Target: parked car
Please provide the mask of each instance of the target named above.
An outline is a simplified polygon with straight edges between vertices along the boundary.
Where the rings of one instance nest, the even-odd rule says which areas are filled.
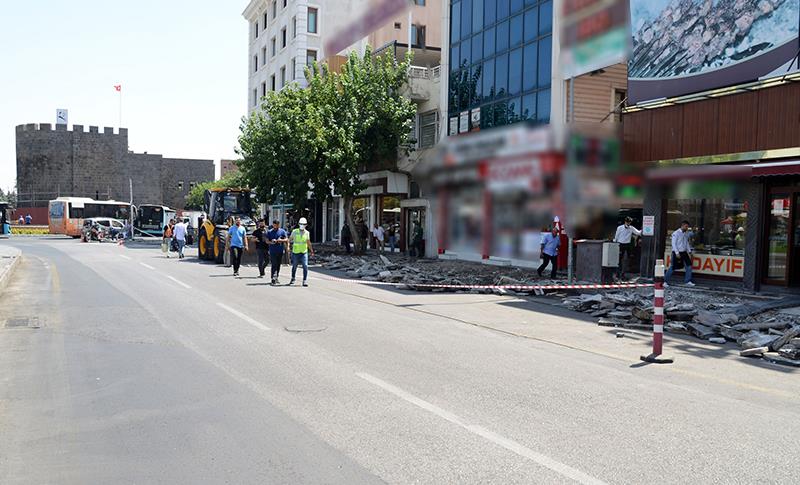
[[[124,222],[117,219],[105,217],[85,218],[81,233],[81,240],[85,242],[96,241],[101,241],[105,239],[115,239],[124,235]]]

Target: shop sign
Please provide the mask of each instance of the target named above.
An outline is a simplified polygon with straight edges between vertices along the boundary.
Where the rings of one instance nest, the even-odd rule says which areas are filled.
[[[654,236],[654,229],[655,217],[651,215],[652,216],[643,216],[642,235],[647,236]]]
[[[460,112],[459,123],[459,133],[464,133],[469,131],[469,111],[465,111],[461,113]]]
[[[701,274],[739,278],[743,278],[744,257],[740,256],[701,254],[692,254],[692,270],[694,274]],[[671,264],[671,251],[669,248],[665,253],[665,266],[668,268]]]
[[[525,190],[534,193],[539,193],[542,189],[542,177],[540,164],[538,158],[509,161],[495,161],[491,163],[486,163],[481,165],[481,175],[487,182],[488,189],[493,192],[502,192],[513,189]]]
[[[480,108],[478,108],[471,111],[471,123],[470,130],[478,130],[480,127],[481,112]]]
[[[453,116],[449,120],[449,136],[453,136],[458,134],[458,117]]]

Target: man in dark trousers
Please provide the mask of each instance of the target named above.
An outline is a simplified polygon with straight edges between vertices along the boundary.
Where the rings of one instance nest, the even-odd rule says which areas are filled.
[[[546,234],[543,238],[540,251],[542,262],[537,271],[538,275],[541,277],[548,264],[552,263],[551,279],[555,279],[557,276],[557,261],[558,249],[560,242],[559,232],[557,227],[553,226],[550,233]]]
[[[288,241],[288,234],[284,229],[280,228],[280,224],[278,220],[273,220],[272,229],[266,233],[266,237],[269,243],[269,250],[271,266],[271,284],[275,285],[279,283],[279,274],[282,261],[284,256],[285,246]]]
[[[349,227],[347,223],[345,223],[341,230],[340,236],[340,240],[341,244],[345,247],[347,254],[350,254],[352,250],[350,246],[352,240]]]
[[[269,245],[267,235],[265,220],[263,219],[258,221],[258,227],[253,233],[256,243],[256,250],[258,258],[258,262],[259,278],[263,278],[265,275],[265,270],[268,260],[268,251]]]

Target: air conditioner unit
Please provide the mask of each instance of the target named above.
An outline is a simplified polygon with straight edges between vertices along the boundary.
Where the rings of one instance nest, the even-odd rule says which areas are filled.
[[[607,242],[603,243],[602,250],[602,267],[619,267],[619,243]]]

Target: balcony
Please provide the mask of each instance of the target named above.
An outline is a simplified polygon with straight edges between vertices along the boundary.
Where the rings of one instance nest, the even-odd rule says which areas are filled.
[[[440,66],[431,67],[411,66],[408,73],[409,77],[408,83],[409,87],[408,95],[412,101],[419,103],[424,103],[438,96],[439,84],[441,73]]]

